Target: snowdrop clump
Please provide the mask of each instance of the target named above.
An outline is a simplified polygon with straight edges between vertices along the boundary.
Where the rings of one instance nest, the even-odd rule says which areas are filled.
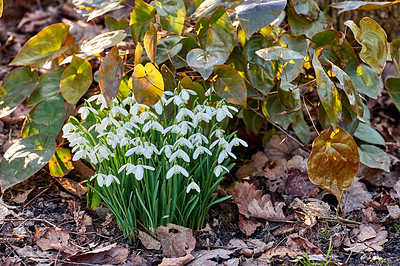
[[[129,221],[138,219],[149,229],[154,231],[156,226],[170,222],[194,228],[200,228],[211,205],[226,199],[216,199],[214,193],[223,176],[234,166],[229,163],[229,158],[236,158],[231,148],[240,145],[247,146],[246,142],[236,137],[234,133],[228,134],[220,126],[226,117],[232,117],[232,113],[237,112],[236,108],[227,104],[224,100],[212,104],[208,98],[200,105],[196,92],[186,89],[175,89],[174,93],[166,90],[158,103],[152,106],[137,103],[133,95],[122,100],[114,99],[108,108],[103,95],[91,96],[79,111],[82,121],[72,117],[63,128],[63,136],[69,141],[74,154],[73,160],[84,159],[91,163],[96,170],[96,174],[90,178],[89,184],[93,187],[93,194],[97,193],[115,214],[121,227],[128,234],[133,235],[136,228],[136,221]]]

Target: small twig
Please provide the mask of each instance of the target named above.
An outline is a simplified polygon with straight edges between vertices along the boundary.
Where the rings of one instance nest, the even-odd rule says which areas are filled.
[[[39,193],[29,201],[23,206],[25,208],[34,200],[42,194],[49,189],[54,182],[53,180],[50,185]]]
[[[6,244],[9,249],[11,249],[11,251],[20,261],[20,263],[21,261],[23,265],[27,266],[27,265],[18,255],[15,251],[11,244],[7,241],[9,240],[6,240]]]
[[[306,110],[310,120],[313,126],[313,127],[317,133],[319,137],[320,134],[317,128],[316,127],[314,122],[306,105],[305,98],[306,97],[301,98],[303,99],[304,106]]]
[[[354,224],[359,225],[363,224],[361,223],[356,221],[350,220],[344,218],[338,217],[332,217],[318,216],[318,218],[328,220],[340,221],[342,222]]]
[[[28,218],[20,219],[16,219],[10,218],[12,219],[3,219],[1,220],[7,222],[20,221],[24,221],[28,220],[33,221],[44,222],[52,226],[53,227],[57,228],[55,229],[61,229],[58,226],[45,219],[37,218]]]
[[[250,109],[255,113],[265,120],[270,123],[275,127],[281,131],[289,138],[295,142],[299,145],[301,146],[301,148],[309,153],[311,153],[311,151],[303,144],[294,137],[287,132],[281,127],[264,116],[254,109],[250,107],[247,107]]]

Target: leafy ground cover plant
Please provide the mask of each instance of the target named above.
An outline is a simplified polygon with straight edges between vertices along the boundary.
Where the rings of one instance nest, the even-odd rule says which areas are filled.
[[[50,160],[58,162],[58,171],[50,171],[55,177],[70,171],[68,164],[62,162],[61,150],[57,150],[53,140],[63,126],[65,115],[64,102],[76,106],[90,87],[99,87],[108,107],[119,93],[123,99],[133,90],[137,103],[152,106],[157,103],[165,91],[174,91],[177,80],[182,87],[203,94],[212,87],[214,93],[228,102],[242,108],[238,115],[253,132],[263,134],[263,125],[267,120],[306,147],[311,140],[311,128],[320,136],[314,140],[313,151],[308,167],[311,180],[334,193],[338,200],[352,181],[359,161],[369,167],[389,170],[389,157],[385,152],[385,143],[376,130],[370,125],[368,109],[364,107],[369,98],[377,98],[383,87],[380,76],[389,56],[399,71],[399,40],[394,40],[388,46],[385,32],[374,19],[364,18],[358,23],[351,21],[346,22],[361,50],[348,41],[344,33],[331,29],[330,17],[322,12],[314,0],[242,1],[206,1],[160,0],[148,4],[141,0],[136,0],[129,18],[105,17],[105,24],[109,30],[84,43],[77,43],[69,31],[69,26],[59,23],[45,28],[26,43],[11,64],[17,66],[2,82],[1,91],[0,116],[7,115],[29,97],[27,105],[35,106],[22,128],[23,139],[11,148],[0,165],[2,185],[5,189],[29,177],[33,171],[16,171],[23,165],[30,165],[32,158],[41,159],[36,171]],[[105,1],[101,4],[80,0],[74,2],[82,13],[87,13],[90,20],[120,6],[122,1]],[[355,1],[345,1],[331,5],[343,12],[378,9],[398,2],[372,3]],[[400,84],[398,76],[387,80],[387,90],[398,108]],[[21,157],[19,151],[21,146],[31,147],[31,143],[42,143],[30,150],[32,156]],[[94,76],[90,58],[101,59],[100,70]],[[39,77],[37,70],[51,64],[53,70]],[[343,168],[343,174],[332,174],[336,168]],[[114,46],[105,57],[100,53]],[[34,151],[38,146],[45,156]],[[348,165],[346,158],[356,158]],[[318,169],[322,162],[327,166],[323,169]]]
[[[200,105],[196,92],[182,88],[164,92],[160,100],[153,106],[138,104],[132,94],[123,100],[115,98],[107,109],[105,98],[101,95],[92,96],[79,111],[82,121],[72,117],[63,129],[64,135],[69,141],[75,153],[73,160],[83,158],[90,162],[96,170],[96,174],[89,179],[93,189],[88,199],[95,202],[94,194],[98,193],[115,215],[124,233],[132,237],[136,234],[138,220],[149,230],[154,233],[157,226],[172,223],[199,229],[203,226],[204,219],[211,206],[230,197],[228,196],[216,200],[214,193],[223,177],[233,166],[229,161],[228,157],[236,158],[232,151],[232,146],[247,145],[244,141],[234,136],[234,133],[227,135],[225,131],[219,127],[226,117],[232,117],[232,112],[237,112],[236,108],[227,104],[224,100],[211,104],[209,97]],[[189,101],[192,108],[188,108]]]

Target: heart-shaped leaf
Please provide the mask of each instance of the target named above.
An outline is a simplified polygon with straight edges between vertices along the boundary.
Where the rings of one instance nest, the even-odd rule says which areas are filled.
[[[389,94],[394,103],[400,112],[400,78],[388,78],[386,81],[386,87]]]
[[[200,73],[202,77],[206,80],[212,74],[214,65],[224,64],[229,57],[229,52],[226,47],[223,43],[216,43],[209,46],[205,50],[198,48],[191,50],[187,55],[187,62],[189,66]]]
[[[359,123],[359,124],[356,131],[355,130],[354,137],[355,137],[360,140],[373,144],[385,146],[385,141],[378,131],[371,127],[371,125],[364,123]]]
[[[37,104],[44,100],[51,98],[60,94],[60,85],[62,73],[64,72],[65,68],[65,67],[51,71],[41,76],[40,76],[38,85],[37,86],[30,96],[27,106],[32,106]]]
[[[197,19],[205,17],[207,18],[211,16],[217,9],[221,7],[227,10],[237,4],[238,1],[234,0],[205,0],[201,2],[201,3],[197,8],[194,14],[193,14]]]
[[[124,17],[119,20],[109,15],[106,15],[104,18],[105,25],[108,30],[110,31],[123,30],[127,30],[129,27],[129,21]]]
[[[3,191],[27,179],[38,171],[47,164],[54,153],[56,149],[56,144],[53,136],[48,136],[44,134],[37,134],[20,140],[12,145],[6,152],[0,165],[0,180]]]
[[[38,82],[38,78],[37,71],[31,71],[31,67],[27,66],[25,67],[17,68],[11,71],[4,79],[0,87],[0,118],[7,115],[14,111],[17,106],[22,103],[24,99],[28,97],[36,87]]]
[[[73,105],[75,105],[79,100],[85,93],[91,85],[93,79],[92,72],[92,68],[89,62],[85,60],[75,56],[73,56],[71,63],[64,71],[61,78],[60,89],[62,95],[67,102]]]
[[[88,17],[87,21],[89,21],[110,11],[117,8],[119,4],[123,2],[122,0],[72,0],[72,2],[75,6],[75,10],[76,10],[78,14],[80,14],[85,17],[87,16]]]
[[[143,37],[145,33],[149,28],[148,28],[150,21],[154,21],[155,17],[156,9],[142,0],[135,0],[135,4],[132,12],[131,12],[129,25],[131,33],[132,38],[135,44],[142,41]]]
[[[70,151],[68,148],[64,148],[60,147],[56,151],[52,158],[50,159],[49,163],[49,167],[50,175],[56,177],[61,177],[67,174],[74,168],[72,162],[72,156]]]
[[[140,64],[134,67],[134,72],[132,75],[132,86],[135,98],[137,102],[146,105],[151,106],[157,103],[160,99],[164,91],[164,83],[163,78],[161,74],[153,64],[148,63],[144,66]]]
[[[162,63],[172,58],[179,53],[182,48],[182,43],[180,43],[183,38],[183,37],[176,35],[169,35],[157,42],[157,56],[155,60],[156,64],[160,65]]]
[[[66,112],[64,105],[64,99],[60,96],[51,98],[40,103],[30,112],[27,118],[24,123],[21,134],[23,138],[40,133],[44,133],[50,136],[57,136],[63,125],[65,120]]]
[[[345,68],[345,72],[348,74],[358,91],[365,94],[369,97],[376,99],[383,87],[383,83],[376,72],[367,65],[365,64],[361,64],[353,67],[352,65]]]
[[[119,89],[120,84],[122,79],[124,67],[123,61],[119,55],[119,52],[117,46],[114,46],[106,56],[100,66],[98,74],[98,80],[101,91],[108,105],[109,105],[113,98],[117,96]]]
[[[385,32],[378,23],[371,19],[366,17],[360,21],[360,28],[351,20],[345,22],[345,25],[349,27],[352,31],[354,35],[356,40],[362,45],[362,49],[359,55],[362,61],[366,63],[379,75],[381,74],[386,63],[387,55],[388,51],[387,42],[387,37]]]
[[[116,45],[125,39],[126,35],[125,31],[123,30],[116,30],[118,31],[113,31],[100,34],[95,37],[87,42],[84,43],[81,47],[81,54],[79,54],[79,57],[86,58],[100,53],[105,49],[109,48]]]
[[[263,28],[273,22],[277,18],[278,18],[282,11],[285,9],[287,1],[285,0],[264,1],[262,0],[245,0],[242,4],[236,7],[236,12],[243,30],[244,30],[247,39],[250,39],[251,35],[255,32]]]
[[[157,11],[161,18],[160,23],[163,29],[168,31],[173,32],[179,35],[181,34],[183,29],[186,15],[186,10],[185,5],[183,0],[157,0],[152,2],[151,1],[151,5],[155,7]]]
[[[361,163],[371,168],[381,169],[387,172],[389,172],[390,168],[390,158],[388,154],[386,153],[381,149],[373,145],[365,144],[363,144],[358,147],[358,149],[360,156]]]
[[[145,34],[143,44],[144,42],[144,47],[149,58],[151,62],[155,62],[156,53],[157,49],[157,30],[154,25],[154,24],[150,22],[150,31],[147,31]]]
[[[396,1],[388,2],[389,1],[381,2],[361,1],[340,1],[342,2],[333,3],[329,6],[339,9],[339,14],[340,14],[347,11],[364,10],[366,11],[378,9],[382,8],[399,3],[400,3],[400,1],[398,0],[394,0]]]
[[[321,102],[325,109],[331,124],[335,129],[341,117],[342,106],[339,95],[339,93],[335,85],[329,77],[322,66],[317,56],[320,55],[321,50],[317,50],[314,54],[313,61],[312,59],[312,64],[315,70],[318,94]]]
[[[353,138],[344,130],[338,127],[334,130],[331,126],[329,129],[324,131],[313,141],[312,152],[307,162],[307,167],[309,178],[313,183],[322,188],[330,191],[337,197],[338,201],[346,188],[350,187],[355,177],[360,165],[360,158],[356,144]]]
[[[246,106],[247,92],[246,85],[243,79],[237,71],[230,66],[226,65],[214,65],[214,71],[215,75],[213,79],[213,84],[215,91],[220,97],[224,99],[228,102],[239,105]]]
[[[68,46],[62,46],[67,37],[69,32],[69,26],[61,23],[57,23],[59,24],[54,24],[47,27],[42,30],[36,35],[27,41],[10,64],[13,65],[29,65],[33,67],[41,68],[44,64],[51,61],[56,58],[68,49]]]

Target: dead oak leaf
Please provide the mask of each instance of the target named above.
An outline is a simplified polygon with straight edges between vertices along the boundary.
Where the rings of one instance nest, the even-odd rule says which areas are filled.
[[[256,231],[257,227],[264,225],[263,224],[259,219],[250,217],[251,218],[246,218],[244,215],[240,214],[239,215],[239,222],[238,222],[240,230],[248,236],[252,235],[255,231]]]
[[[350,251],[354,253],[368,252],[377,251],[383,251],[383,244],[388,241],[387,236],[387,231],[382,229],[385,227],[381,227],[373,228],[376,226],[366,225],[361,225],[359,230],[359,234],[357,236],[357,241],[351,244],[347,244],[348,248],[345,248],[345,251]]]
[[[114,244],[103,247],[90,251],[75,255],[72,255],[67,258],[66,257],[66,261],[72,262],[80,264],[80,263],[85,264],[102,264],[100,265],[109,264],[114,264],[118,265],[122,264],[127,260],[129,253],[129,249],[127,248],[119,247],[115,242]]]
[[[260,190],[256,190],[256,187],[252,184],[247,183],[249,182],[245,182],[241,183],[237,183],[235,186],[235,190],[233,193],[233,198],[236,203],[238,207],[238,211],[247,218],[250,218],[251,216],[250,212],[248,211],[248,207],[252,200],[255,199],[260,199],[262,195],[262,191]]]
[[[167,226],[161,226],[157,227],[156,232],[157,237],[160,241],[164,256],[171,258],[183,257],[190,253],[194,250],[196,242],[195,238],[193,236],[191,229],[169,223],[168,222]]]
[[[68,232],[66,230],[53,228],[46,228],[45,230],[41,231],[39,231],[36,237],[36,244],[44,251],[52,249],[58,250],[65,253],[72,254],[78,251],[78,248],[70,243],[69,241],[70,237]]]
[[[316,246],[313,244],[308,240],[300,236],[296,233],[289,235],[287,241],[287,246],[292,250],[300,250],[305,249],[307,254],[310,255],[321,255],[325,256],[323,252]]]

